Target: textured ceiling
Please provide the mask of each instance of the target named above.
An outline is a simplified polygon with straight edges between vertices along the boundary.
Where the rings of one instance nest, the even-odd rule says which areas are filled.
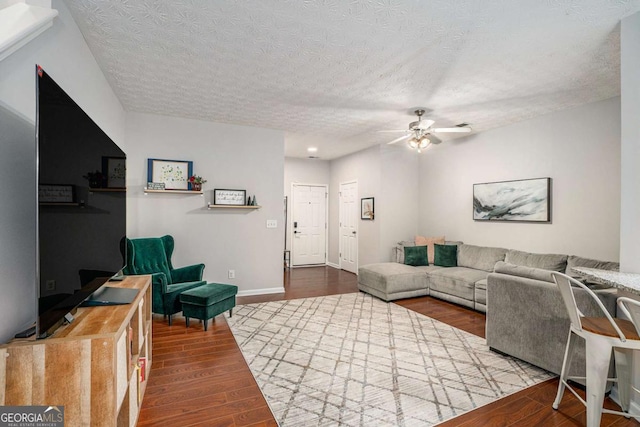
[[[395,138],[375,131],[386,129],[404,129],[414,118],[408,114],[416,107],[424,107],[439,128],[467,121],[478,132],[565,108],[619,95],[619,19],[640,10],[640,0],[253,0],[245,1],[227,0],[65,0],[98,62],[126,110],[285,130],[285,155],[306,158],[306,146],[317,145],[319,158],[331,159]]]

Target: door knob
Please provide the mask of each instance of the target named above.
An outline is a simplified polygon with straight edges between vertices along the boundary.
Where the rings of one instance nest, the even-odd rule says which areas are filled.
[[[356,232],[357,231],[352,231],[352,235],[353,233],[355,236]]]

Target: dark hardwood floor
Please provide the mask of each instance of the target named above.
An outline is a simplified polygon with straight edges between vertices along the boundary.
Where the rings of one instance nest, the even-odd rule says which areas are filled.
[[[138,424],[138,426],[273,426],[277,425],[243,357],[223,316],[218,316],[205,333],[201,324],[194,323],[187,329],[182,316],[176,316],[170,328],[162,317],[154,314],[153,335],[153,362]],[[465,426],[549,426],[574,427],[586,425],[584,406],[567,391],[559,409],[555,412],[551,407],[557,388],[557,380],[553,379],[529,388],[443,423],[444,427]],[[277,300],[302,298],[344,293],[357,292],[357,280],[354,274],[328,267],[290,269],[284,273],[285,294],[262,295],[238,298],[238,305]],[[396,301],[400,305],[479,336],[485,337],[485,316],[481,313],[429,297],[421,297]],[[639,426],[639,422],[612,415],[603,415],[602,426]],[[607,401],[607,406],[616,407],[611,401]]]

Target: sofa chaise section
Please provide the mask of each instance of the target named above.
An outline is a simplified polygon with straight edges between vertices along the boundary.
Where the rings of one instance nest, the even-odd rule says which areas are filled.
[[[430,266],[426,266],[416,267],[393,262],[385,262],[366,265],[359,268],[358,277],[358,289],[377,297],[385,301],[421,296],[429,295],[429,289],[427,272],[443,268],[442,267]]]

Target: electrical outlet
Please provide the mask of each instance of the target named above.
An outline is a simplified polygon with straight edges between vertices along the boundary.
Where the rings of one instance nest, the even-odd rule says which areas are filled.
[[[234,279],[235,277],[235,270],[228,270],[228,278],[230,279]]]
[[[266,223],[266,227],[269,228],[277,228],[277,220],[267,220]]]
[[[52,291],[56,289],[56,281],[54,280],[46,280],[45,284],[46,290]]]

